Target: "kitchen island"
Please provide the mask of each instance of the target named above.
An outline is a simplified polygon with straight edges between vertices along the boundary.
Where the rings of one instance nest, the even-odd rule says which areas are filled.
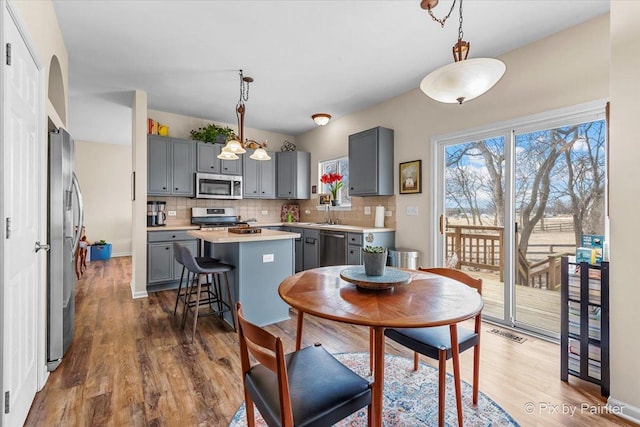
[[[278,286],[285,278],[294,274],[294,243],[296,238],[301,238],[299,233],[262,229],[262,233],[246,234],[237,234],[222,230],[207,231],[201,230],[188,230],[187,235],[200,239],[204,242],[202,254],[233,265],[235,269],[230,274],[230,285],[234,308],[236,300],[242,303],[244,313],[248,320],[260,326],[262,326],[289,319],[289,306],[278,296]],[[225,312],[225,320],[231,324],[229,315]]]

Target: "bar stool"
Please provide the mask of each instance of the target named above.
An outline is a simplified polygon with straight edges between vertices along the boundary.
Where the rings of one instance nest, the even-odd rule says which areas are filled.
[[[186,304],[186,296],[188,289],[186,285],[184,293],[181,293],[185,269],[182,256],[182,246],[176,242],[173,243],[174,257],[175,261],[182,266],[182,270],[174,308],[174,317],[177,311],[178,302],[182,300],[183,301],[183,305]],[[188,286],[188,277],[187,279],[187,284]]]
[[[186,324],[187,311],[193,309],[193,317],[192,342],[195,335],[198,317],[202,315],[218,315],[222,320],[223,312],[230,312],[234,330],[237,329],[236,322],[232,307],[232,302],[229,282],[228,273],[234,269],[232,265],[220,262],[212,258],[201,257],[195,258],[187,247],[181,246],[183,266],[188,270],[187,282],[190,286],[185,292],[186,296],[185,307],[183,314],[182,327]],[[202,298],[203,287],[201,279],[202,274],[206,276],[211,275],[212,279],[211,283],[205,283],[206,298]],[[198,313],[201,305],[210,305],[211,312],[203,314]],[[226,301],[222,294],[222,278],[224,278],[226,289]],[[189,280],[190,274],[193,274],[193,279]],[[196,286],[197,281],[197,290],[194,292],[193,288]],[[195,301],[192,301],[192,295],[195,295]]]
[[[177,308],[179,301],[183,301],[183,305],[186,304],[189,278],[189,272],[187,278],[187,283],[185,286],[184,292],[182,292],[182,285],[184,277],[185,268],[183,260],[183,246],[176,242],[173,243],[174,254],[174,258],[176,262],[182,266],[182,270],[174,308],[174,317],[177,312]],[[208,257],[196,257],[196,261],[199,264],[216,263],[220,261],[216,259]],[[207,287],[209,284],[207,282]]]

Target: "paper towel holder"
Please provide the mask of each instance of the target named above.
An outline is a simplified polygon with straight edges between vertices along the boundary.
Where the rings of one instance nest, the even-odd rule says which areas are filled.
[[[374,227],[377,228],[384,228],[385,207],[381,205],[377,206],[376,207],[375,212]]]

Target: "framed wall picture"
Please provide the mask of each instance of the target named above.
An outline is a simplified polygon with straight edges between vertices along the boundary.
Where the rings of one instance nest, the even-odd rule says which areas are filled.
[[[331,194],[327,193],[321,193],[323,194],[319,194],[319,205],[331,204]]]
[[[421,160],[416,160],[399,164],[399,176],[400,194],[406,194],[421,193],[422,188],[421,183]]]

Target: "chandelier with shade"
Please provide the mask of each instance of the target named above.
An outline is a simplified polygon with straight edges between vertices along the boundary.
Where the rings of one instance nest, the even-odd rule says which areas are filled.
[[[502,61],[492,58],[483,58],[467,59],[470,48],[470,43],[463,40],[463,17],[462,0],[454,0],[450,10],[444,18],[437,18],[433,13],[432,9],[437,6],[439,0],[421,0],[421,7],[427,10],[433,21],[437,22],[443,27],[453,11],[457,2],[459,2],[459,22],[458,39],[452,50],[455,62],[439,68],[424,77],[420,84],[420,89],[428,96],[437,101],[445,103],[462,103],[473,99],[485,93],[495,85],[502,77],[507,69]]]
[[[238,135],[233,136],[222,149],[220,154],[216,157],[223,160],[235,160],[239,159],[238,154],[242,154],[246,153],[244,146],[244,117],[246,109],[245,104],[249,97],[249,84],[255,80],[252,77],[244,76],[242,68],[239,70],[240,82],[240,96],[236,106],[236,113],[238,124]],[[270,160],[271,158],[264,148],[266,145],[266,140],[264,144],[258,144],[258,147],[249,158],[256,160]]]

